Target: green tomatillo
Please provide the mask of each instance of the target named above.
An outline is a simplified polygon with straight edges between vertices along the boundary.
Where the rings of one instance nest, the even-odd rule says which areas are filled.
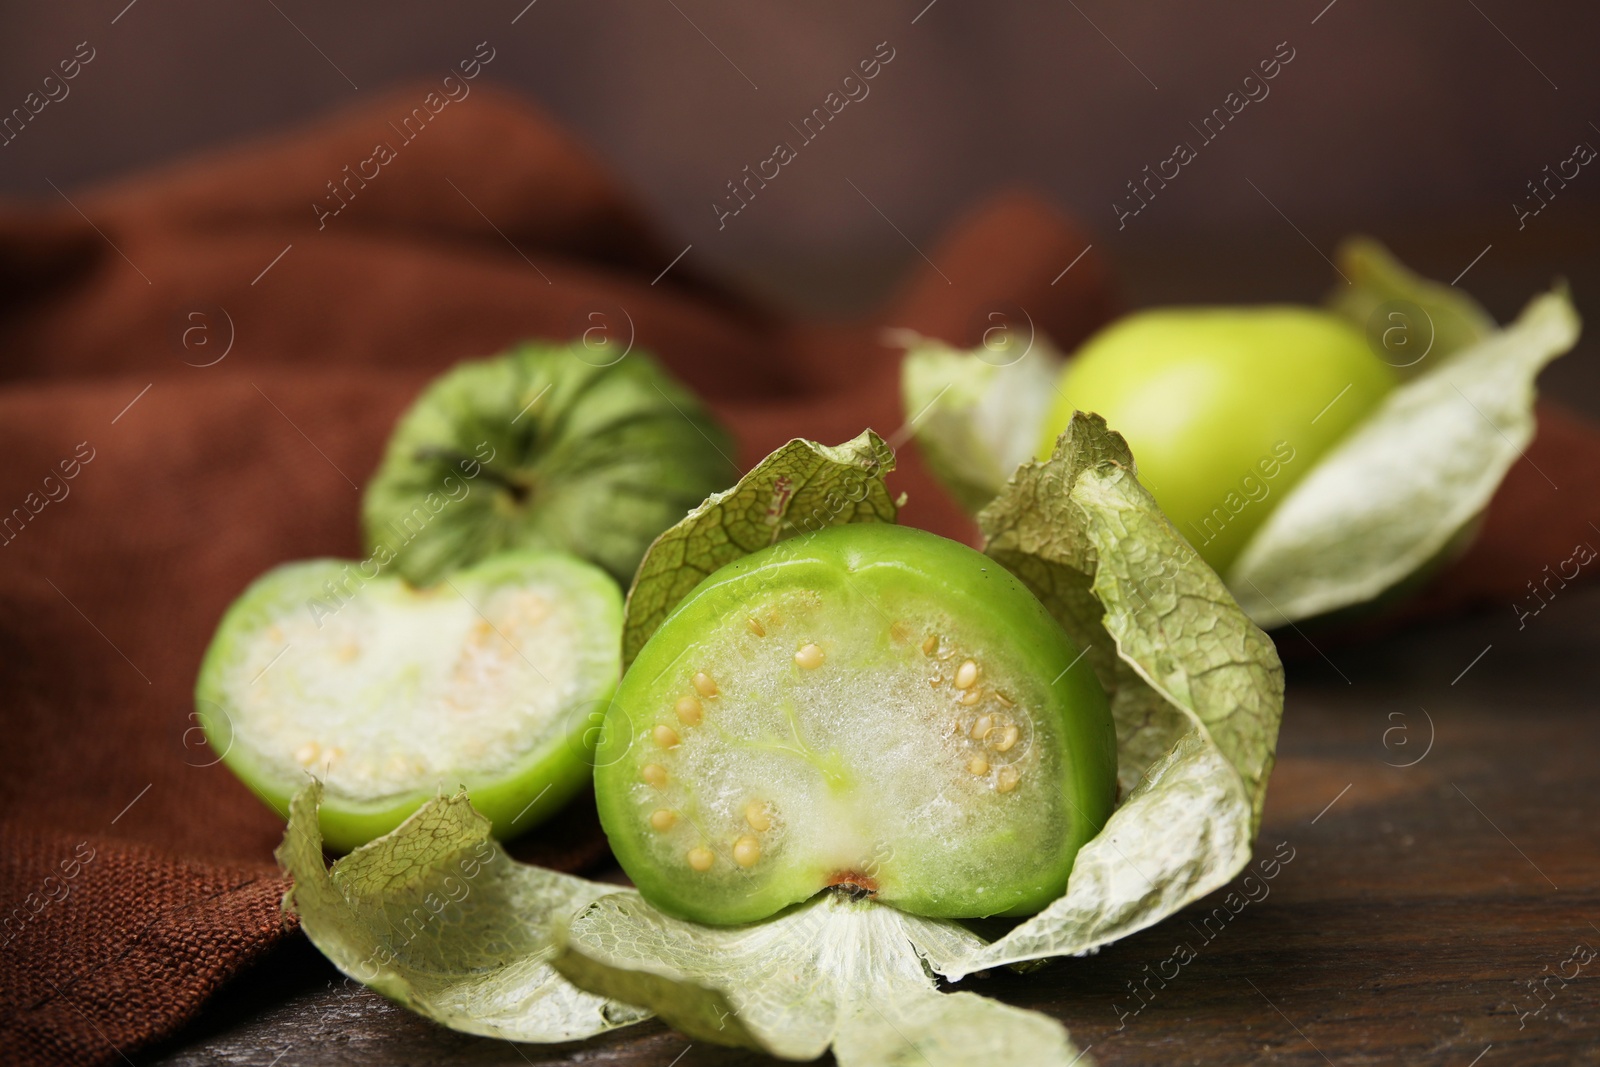
[[[526,343],[497,358],[462,364],[435,381],[399,420],[383,460],[363,499],[363,521],[369,549],[389,548],[400,573],[416,585],[429,585],[453,570],[508,548],[558,549],[590,559],[626,586],[649,543],[709,494],[736,479],[729,438],[694,395],[642,351],[601,367],[586,360],[591,351],[576,343]]]
[[[525,551],[499,554],[422,591],[380,571],[381,555],[360,563],[326,558],[283,565],[260,577],[226,612],[204,660],[196,687],[197,716],[212,747],[248,787],[282,815],[290,797],[314,776],[326,784],[319,819],[324,839],[335,849],[351,849],[393,829],[441,790],[467,789],[477,810],[492,821],[496,837],[514,835],[557,809],[589,780],[593,722],[612,694],[620,668],[621,594],[615,583],[600,569],[566,554]]]
[[[882,523],[860,523],[790,538],[728,564],[704,579],[658,626],[629,668],[608,714],[596,754],[596,789],[601,819],[617,857],[646,898],[670,914],[716,925],[756,921],[832,886],[849,887],[908,913],[952,917],[1031,914],[1062,894],[1078,850],[1098,832],[1113,808],[1117,769],[1116,737],[1104,692],[1075,644],[1037,599],[1007,570],[970,548],[925,532]]]
[[[1061,373],[1057,398],[1038,443],[1038,457],[1047,458],[1075,410],[1096,412],[1128,441],[1138,464],[1140,479],[1179,530],[1214,569],[1224,572],[1284,495],[1397,384],[1397,374],[1369,348],[1363,331],[1345,318],[1312,308],[1266,306],[1241,308],[1170,308],[1142,312],[1120,319],[1087,341]]]

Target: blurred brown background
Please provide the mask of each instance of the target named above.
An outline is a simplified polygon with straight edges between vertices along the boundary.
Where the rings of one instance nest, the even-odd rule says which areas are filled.
[[[1419,265],[1448,280],[1492,242],[1469,276],[1504,318],[1524,294],[1497,295],[1495,281],[1521,259],[1576,276],[1588,267],[1600,204],[1600,176],[1585,169],[1520,233],[1513,205],[1582,139],[1600,146],[1594,60],[1600,12],[1592,3],[1491,0],[1261,0],[978,4],[963,0],[742,5],[708,0],[497,0],[487,3],[134,0],[5,5],[0,14],[0,114],[21,103],[85,39],[96,59],[0,153],[0,194],[38,199],[174,158],[246,134],[283,127],[413,79],[436,81],[483,40],[496,50],[484,78],[535,97],[613,164],[699,262],[800,307],[845,311],[869,305],[953,216],[995,185],[1029,183],[1084,220],[1140,300],[1308,296],[1332,273],[1294,227],[1326,252],[1341,233],[1366,229],[1404,248],[1415,233],[1456,235]],[[712,206],[747,163],[755,167],[846,75],[886,40],[895,59],[749,207],[720,230]],[[1143,212],[1119,232],[1111,204],[1181,139],[1203,144],[1192,129],[1284,41],[1295,59]]]

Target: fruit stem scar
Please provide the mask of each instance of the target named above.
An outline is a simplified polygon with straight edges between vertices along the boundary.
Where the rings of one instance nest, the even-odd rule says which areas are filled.
[[[462,451],[434,446],[417,448],[413,455],[416,461],[442,461],[453,467],[463,463],[476,465],[479,469],[479,476],[509,491],[516,505],[524,504],[532,491],[532,486],[484,463],[480,460]]]
[[[842,870],[834,873],[825,884],[829,887],[837,888],[861,895],[871,896],[877,893],[879,886],[876,880],[863,872],[852,870]]]

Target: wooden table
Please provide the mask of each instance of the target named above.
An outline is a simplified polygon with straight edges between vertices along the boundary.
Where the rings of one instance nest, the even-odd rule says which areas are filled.
[[[1600,780],[1600,589],[1556,600],[1520,632],[1509,607],[1359,646],[1334,647],[1290,665],[1287,710],[1258,855],[1287,842],[1294,855],[1259,901],[1248,905],[1209,939],[1200,927],[1223,893],[1092,957],[1058,961],[1031,975],[1000,973],[961,985],[1058,1017],[1101,1064],[1438,1064],[1442,1067],[1600,1063],[1600,956],[1578,969],[1574,948],[1600,952],[1600,832],[1594,795]],[[586,1063],[692,1067],[773,1062],[748,1053],[688,1042],[655,1022],[572,1046],[519,1045],[456,1034],[408,1013],[332,971],[301,938],[222,996],[200,1023],[148,1061],[174,1065]],[[1183,942],[1198,956],[1143,1004],[1130,992]]]

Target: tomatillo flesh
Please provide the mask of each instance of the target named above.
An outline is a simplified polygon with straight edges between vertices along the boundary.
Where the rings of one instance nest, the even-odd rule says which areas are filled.
[[[670,914],[715,925],[756,921],[831,886],[850,887],[905,911],[929,916],[970,917],[1032,914],[1063,893],[1077,850],[1100,830],[1112,810],[1116,785],[1115,732],[1104,692],[1081,652],[1038,600],[1002,566],[966,546],[925,532],[886,524],[854,524],[782,541],[711,573],[660,624],[627,672],[606,718],[596,755],[596,791],[601,819],[617,858],[646,898]]]
[[[280,814],[311,775],[326,783],[319,818],[328,846],[346,851],[393,829],[438,791],[465,788],[498,837],[512,836],[553,812],[589,780],[594,723],[612,695],[620,669],[621,594],[602,569],[563,553],[523,551],[499,554],[422,591],[388,575],[365,578],[371,561],[314,560],[283,565],[260,577],[226,612],[204,660],[196,688],[197,716],[211,746],[242,781]]]

